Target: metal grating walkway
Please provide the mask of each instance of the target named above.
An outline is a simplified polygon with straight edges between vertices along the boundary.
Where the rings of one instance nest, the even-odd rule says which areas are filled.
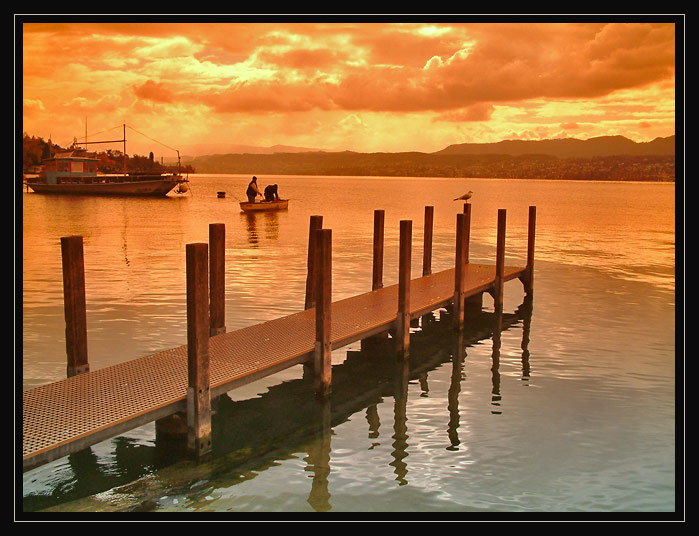
[[[185,409],[187,385],[187,345],[179,347],[34,388],[23,392],[22,410],[23,432],[23,469],[27,470],[147,423]],[[211,390],[212,397],[312,358],[315,342],[315,311],[312,309],[212,337],[209,343]],[[331,342],[335,349],[389,328],[395,320],[397,310],[398,284],[335,302],[331,312]],[[448,304],[454,295],[454,268],[412,280],[410,290],[411,316],[416,317]],[[489,290],[494,281],[495,265],[468,264],[466,271],[466,296]],[[505,267],[505,280],[517,278],[524,273],[525,268]]]

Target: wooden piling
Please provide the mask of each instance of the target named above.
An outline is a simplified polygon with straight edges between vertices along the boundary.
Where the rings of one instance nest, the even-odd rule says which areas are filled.
[[[526,274],[524,280],[525,293],[530,294],[533,292],[533,281],[534,259],[535,240],[536,218],[536,206],[529,206],[528,225],[528,240],[527,255]]]
[[[316,231],[322,228],[323,215],[313,215],[310,217],[308,247],[307,270],[306,288],[305,301],[305,309],[309,309],[313,307],[315,302],[314,293],[314,289],[316,277],[315,265]]]
[[[504,276],[505,254],[506,213],[506,209],[498,209],[496,261],[495,273],[494,292],[494,306],[496,311],[501,310],[503,306]]]
[[[464,319],[464,298],[465,274],[466,243],[466,214],[462,213],[458,213],[456,223],[456,240],[455,265],[454,308],[453,306],[454,316],[454,325],[455,329],[459,330],[463,329]]]
[[[210,285],[210,335],[213,336],[221,333],[225,333],[226,329],[225,324],[225,224],[219,223],[209,225]]]
[[[79,236],[61,237],[64,296],[64,313],[66,325],[65,332],[67,363],[67,376],[71,377],[89,371],[87,347],[87,333],[83,237]]]
[[[316,395],[320,398],[328,396],[331,391],[331,365],[332,349],[330,337],[331,333],[332,266],[332,231],[328,229],[318,229],[316,233],[316,279],[315,283],[316,293],[315,307],[316,311],[315,321],[314,380]]]
[[[188,377],[187,400],[187,417],[188,439],[187,444],[189,452],[199,459],[206,457],[211,453],[211,408],[209,346],[210,326],[208,296],[208,245],[204,243],[186,244],[187,329]]]
[[[432,252],[433,232],[434,206],[425,206],[424,225],[424,233],[423,256],[423,270],[422,274],[423,276],[432,274]]]
[[[412,238],[412,221],[403,219],[400,223],[399,256],[398,306],[396,325],[397,348],[399,357],[406,359],[409,355],[410,337],[410,284],[411,270]]]
[[[373,250],[372,281],[372,290],[383,288],[383,275],[384,253],[384,234],[385,210],[374,210],[374,217]]]
[[[464,239],[465,245],[464,260],[464,264],[469,264],[470,244],[470,239],[471,217],[471,207],[472,207],[470,203],[465,203],[463,212],[465,221],[464,222]]]

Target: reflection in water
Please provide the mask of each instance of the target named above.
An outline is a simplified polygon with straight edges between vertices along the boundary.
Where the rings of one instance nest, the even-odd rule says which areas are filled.
[[[448,434],[450,445],[446,450],[457,450],[460,443],[458,432],[460,417],[458,399],[461,388],[461,382],[465,377],[463,372],[466,355],[464,344],[464,337],[462,332],[455,334],[454,350],[452,356],[452,371],[450,385],[448,392],[448,404],[449,420],[447,432]]]
[[[311,490],[307,502],[317,511],[331,511],[330,496],[328,485],[328,478],[331,470],[330,465],[331,439],[332,433],[330,403],[327,398],[317,400],[316,408],[318,428],[308,450],[308,455],[305,460],[308,464],[305,470],[313,472]]]
[[[389,464],[394,467],[394,471],[397,480],[401,486],[408,483],[407,479],[408,467],[404,459],[408,456],[407,451],[408,444],[407,421],[407,415],[408,385],[410,377],[410,366],[408,360],[397,360],[394,381],[394,432],[392,445],[394,449],[391,454],[394,460]]]
[[[259,238],[257,230],[256,221],[256,214],[250,213],[245,213],[242,215],[245,219],[247,224],[248,241],[253,247],[257,247],[259,244]]]
[[[522,306],[523,314],[523,331],[521,347],[522,351],[522,381],[528,385],[530,377],[530,369],[529,358],[530,354],[528,348],[530,340],[531,323],[533,311],[533,300],[526,298],[525,302]]]
[[[500,378],[499,365],[501,342],[502,320],[502,312],[496,309],[493,319],[493,334],[492,339],[493,343],[492,356],[492,365],[491,369],[492,375],[492,394],[491,403],[493,407],[490,412],[498,415],[502,414],[501,407]]]
[[[378,405],[385,399],[393,399],[393,429],[389,464],[400,487],[408,484],[410,438],[407,411],[409,381],[417,379],[425,390],[429,372],[451,361],[451,381],[446,402],[449,418],[447,433],[450,450],[458,450],[460,417],[458,403],[467,347],[493,336],[495,357],[499,350],[500,332],[524,320],[527,326],[531,308],[521,307],[515,313],[498,315],[483,312],[471,319],[462,333],[454,332],[450,315],[443,313],[439,321],[425,322],[412,334],[410,359],[396,361],[393,339],[380,338],[358,351],[348,350],[345,361],[333,367],[333,389],[330,397],[323,402],[314,396],[313,375],[306,373],[300,378],[273,385],[258,397],[236,401],[224,394],[213,402],[212,428],[214,460],[203,464],[190,463],[183,452],[171,443],[157,438],[154,446],[123,436],[115,439],[114,463],[100,466],[92,450],[87,449],[69,458],[74,480],[54,487],[50,495],[24,497],[24,509],[29,511],[76,499],[71,490],[78,489],[85,495],[111,489],[111,495],[119,494],[116,487],[158,470],[165,471],[169,479],[159,476],[166,488],[159,488],[151,478],[140,486],[129,484],[124,493],[130,503],[122,508],[134,510],[155,508],[166,489],[190,489],[193,482],[215,479],[217,488],[224,489],[255,478],[266,469],[274,467],[280,459],[293,458],[300,449],[307,453],[304,470],[313,475],[306,501],[317,511],[330,511],[333,507],[329,488],[333,428],[347,421],[358,412],[365,413],[372,449],[379,445],[380,424]],[[523,357],[528,366],[528,328],[522,341]],[[494,382],[498,371],[495,365],[493,392],[500,389]]]
[[[377,404],[370,404],[366,410],[366,419],[369,425],[369,431],[368,438],[374,439],[379,437],[380,421],[378,411]],[[379,445],[379,442],[371,442],[370,450]]]
[[[249,245],[255,247],[259,247],[260,243],[260,236],[258,228],[258,224],[262,223],[264,227],[264,238],[271,240],[278,240],[279,236],[279,217],[277,212],[248,213],[242,213],[241,216],[245,219]]]

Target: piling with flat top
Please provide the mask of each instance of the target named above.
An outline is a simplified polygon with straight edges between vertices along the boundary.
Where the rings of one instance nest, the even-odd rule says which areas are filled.
[[[64,311],[66,326],[65,332],[67,361],[67,376],[71,377],[89,371],[87,347],[87,331],[83,240],[82,236],[61,237],[64,295]]]
[[[455,265],[454,308],[453,306],[454,316],[454,327],[458,330],[463,329],[464,319],[464,306],[465,268],[467,251],[466,232],[466,214],[462,213],[458,213],[456,223],[456,240]]]
[[[397,348],[399,357],[407,358],[409,354],[410,338],[410,288],[412,241],[412,221],[408,220],[400,220],[399,256],[398,306],[396,325]]]
[[[372,290],[383,288],[384,238],[384,234],[385,210],[375,210],[374,213],[373,251],[372,278]]]
[[[209,224],[210,286],[210,335],[213,336],[221,333],[225,333],[226,329],[225,324],[225,224]]]
[[[332,242],[332,231],[328,229],[318,229],[316,233],[316,245],[315,249],[316,259],[315,266],[317,267],[315,284],[316,292],[315,307],[316,311],[315,322],[314,375],[314,383],[316,394],[319,398],[327,397],[331,391],[331,365],[332,349],[330,336],[331,332],[332,262],[331,250]]]
[[[469,296],[464,299],[464,318],[482,313],[483,301],[483,293],[482,292]],[[469,203],[465,203],[463,212],[465,216],[465,243],[464,264],[469,264],[470,246],[470,235],[471,221],[472,205]]]
[[[314,289],[316,278],[315,262],[316,260],[315,252],[316,246],[316,231],[322,228],[323,215],[313,215],[310,217],[309,228],[308,250],[307,267],[306,291],[305,296],[305,309],[309,309],[313,308],[315,300],[314,293]]]
[[[505,209],[498,209],[497,239],[496,260],[494,288],[494,306],[496,311],[501,310],[503,306],[504,276],[505,254],[506,211]]]
[[[533,280],[534,258],[535,239],[536,217],[536,206],[529,206],[528,227],[528,242],[527,255],[526,274],[524,280],[525,293],[530,294],[533,292]]]
[[[433,232],[434,206],[425,206],[424,225],[424,233],[423,256],[423,269],[422,276],[430,275],[432,272],[432,252]]]
[[[204,243],[186,244],[187,327],[188,382],[187,395],[187,419],[188,439],[187,444],[189,452],[200,459],[211,453],[211,405],[210,382],[209,341],[210,334],[208,275],[208,245]]]

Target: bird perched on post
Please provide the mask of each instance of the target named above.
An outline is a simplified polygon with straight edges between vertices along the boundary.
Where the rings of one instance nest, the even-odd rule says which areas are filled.
[[[470,191],[469,192],[461,196],[454,199],[455,201],[458,200],[467,200],[471,198],[474,192]]]

